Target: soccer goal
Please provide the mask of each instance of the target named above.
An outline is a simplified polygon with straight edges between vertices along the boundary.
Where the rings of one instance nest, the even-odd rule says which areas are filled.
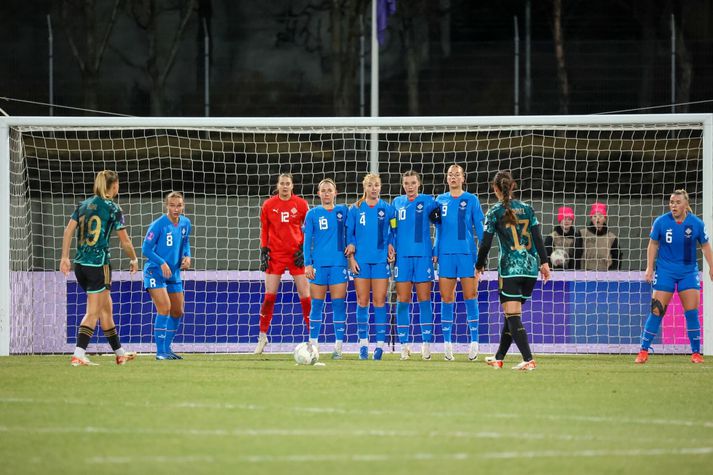
[[[562,206],[573,208],[577,230],[587,226],[592,203],[605,203],[608,229],[618,237],[619,259],[609,270],[555,270],[552,282],[537,286],[523,318],[536,352],[601,353],[631,353],[637,350],[641,328],[649,311],[651,288],[643,279],[649,228],[654,218],[667,211],[669,193],[678,187],[688,190],[693,210],[713,230],[713,116],[708,114],[673,115],[480,117],[326,118],[77,118],[0,117],[0,354],[66,353],[74,348],[77,326],[85,311],[86,300],[73,277],[67,278],[58,271],[63,228],[77,203],[92,193],[93,177],[103,168],[119,172],[121,189],[118,201],[125,213],[129,232],[139,252],[148,224],[163,212],[163,196],[172,189],[186,193],[186,214],[193,220],[193,270],[185,273],[186,313],[174,346],[178,352],[250,352],[257,337],[264,276],[259,271],[259,207],[271,195],[279,172],[293,173],[296,193],[317,205],[316,184],[325,177],[337,182],[340,202],[351,203],[359,197],[364,173],[377,169],[382,178],[382,197],[388,201],[401,194],[400,175],[411,168],[421,173],[423,193],[438,194],[446,191],[444,176],[449,164],[462,164],[467,172],[467,190],[479,195],[485,212],[496,201],[489,184],[497,169],[511,169],[519,183],[518,197],[532,204],[542,222],[544,236],[557,224],[557,209]],[[129,275],[127,259],[117,247],[112,251],[114,315],[126,348],[152,352],[152,306],[139,274]],[[287,275],[278,294],[268,351],[287,351],[307,338],[298,299]],[[494,252],[479,290],[481,348],[491,352],[497,343],[503,318],[498,304]],[[681,305],[673,300],[653,349],[659,353],[688,352],[688,344]],[[454,331],[456,348],[465,351],[468,335],[463,304],[458,301]],[[713,325],[713,305],[704,305],[704,353],[713,355],[713,339],[706,336]],[[348,296],[348,342],[356,343],[355,300],[352,289]],[[333,336],[331,305],[327,302],[323,340],[328,348]],[[440,342],[440,302],[435,285],[433,299],[436,321],[436,342]],[[699,253],[706,298],[713,294],[713,287]],[[109,350],[100,335],[95,335],[90,351]],[[413,306],[414,336],[418,343],[418,308]]]

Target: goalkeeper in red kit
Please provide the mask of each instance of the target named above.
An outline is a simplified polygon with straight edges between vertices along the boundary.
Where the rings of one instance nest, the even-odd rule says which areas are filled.
[[[283,173],[278,176],[277,194],[264,202],[261,209],[261,228],[260,269],[265,272],[265,293],[260,312],[259,333],[255,354],[262,354],[268,342],[267,333],[272,319],[275,302],[282,275],[288,269],[293,278],[299,296],[305,323],[309,328],[309,315],[311,308],[311,302],[309,294],[309,284],[305,275],[303,249],[304,236],[302,228],[308,208],[307,202],[302,198],[293,194],[293,179],[291,174]]]

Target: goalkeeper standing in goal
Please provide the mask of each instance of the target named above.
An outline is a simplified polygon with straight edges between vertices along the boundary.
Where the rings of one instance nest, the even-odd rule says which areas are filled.
[[[485,219],[485,232],[478,253],[476,267],[479,274],[484,271],[494,235],[498,235],[499,247],[499,295],[505,316],[505,320],[498,349],[495,356],[486,358],[487,364],[500,369],[509,348],[514,340],[524,360],[511,369],[526,371],[535,369],[536,364],[531,352],[526,331],[522,323],[522,304],[530,298],[540,271],[545,282],[550,278],[548,259],[537,218],[530,205],[512,198],[516,183],[509,171],[499,171],[494,177],[492,185],[499,202],[489,209]]]
[[[691,212],[688,193],[680,188],[671,194],[669,202],[669,212],[657,218],[653,224],[647,249],[647,265],[645,273],[645,280],[653,284],[653,293],[651,303],[651,310],[645,323],[641,339],[641,348],[635,360],[637,364],[646,363],[652,342],[658,331],[673,293],[677,290],[683,307],[688,335],[692,350],[691,363],[703,363],[704,359],[701,353],[701,331],[699,317],[700,283],[696,249],[696,243],[700,244],[703,255],[709,267],[709,278],[713,281],[713,253],[703,221]]]
[[[277,194],[264,202],[261,209],[260,268],[265,274],[265,293],[260,312],[258,341],[254,353],[262,354],[268,342],[267,334],[273,315],[276,298],[282,275],[287,268],[293,278],[300,301],[305,324],[309,327],[309,315],[311,308],[311,301],[309,295],[309,284],[305,274],[303,248],[304,236],[302,228],[308,208],[307,202],[302,198],[293,194],[293,176],[288,173],[280,173],[277,183]]]
[[[346,306],[345,299],[348,281],[347,260],[345,256],[346,244],[346,223],[349,209],[344,205],[335,205],[337,191],[335,182],[330,179],[323,179],[318,186],[318,194],[322,204],[307,211],[304,227],[304,245],[305,275],[310,281],[310,291],[312,302],[311,312],[309,318],[310,342],[317,347],[323,319],[322,315],[327,289],[330,293],[334,316],[335,345],[332,359],[342,359],[342,348],[346,326]]]
[[[174,360],[183,358],[173,352],[171,345],[177,332],[184,309],[184,296],[181,271],[189,269],[191,264],[190,237],[192,226],[190,221],[184,214],[184,196],[179,192],[170,192],[165,199],[166,213],[151,223],[143,243],[142,250],[143,255],[147,260],[144,266],[144,287],[149,293],[156,309],[156,315],[154,323],[154,335],[157,349],[156,360]]]
[[[377,173],[367,173],[362,182],[364,195],[350,208],[347,223],[347,252],[349,256],[351,273],[353,273],[357,298],[357,328],[360,348],[359,359],[364,360],[368,359],[369,319],[369,301],[371,292],[373,301],[376,336],[376,347],[373,354],[373,360],[381,360],[386,337],[387,319],[386,298],[390,273],[389,262],[393,261],[394,253],[390,223],[393,216],[393,207],[380,198],[381,180]]]
[[[466,179],[465,170],[459,165],[455,164],[448,167],[446,179],[450,191],[435,198],[440,208],[441,222],[436,227],[435,255],[438,268],[441,299],[441,320],[444,342],[444,359],[449,362],[454,360],[452,341],[452,328],[454,323],[455,293],[457,281],[460,278],[471,342],[468,357],[472,362],[477,358],[479,350],[479,312],[477,298],[478,277],[475,271],[476,244],[475,237],[479,243],[482,239],[483,227],[483,215],[480,202],[476,195],[466,192],[463,188]]]
[[[433,268],[433,249],[430,222],[440,223],[440,208],[432,196],[418,193],[421,183],[419,174],[412,169],[402,174],[402,184],[405,194],[394,199],[392,205],[396,211],[391,223],[396,254],[396,260],[394,268],[394,277],[397,295],[397,330],[401,351],[401,361],[411,358],[409,345],[411,320],[409,309],[412,298],[412,291],[415,284],[420,316],[420,323],[422,338],[421,359],[431,360],[430,344],[433,340],[433,314],[431,298],[432,283],[434,275]]]
[[[86,349],[92,337],[98,321],[115,355],[116,364],[122,365],[135,358],[135,353],[126,351],[122,348],[112,313],[111,284],[111,274],[109,240],[112,231],[116,230],[122,248],[130,260],[130,273],[135,273],[138,269],[137,257],[124,223],[124,217],[120,206],[113,201],[119,190],[118,174],[110,170],[105,170],[98,173],[95,179],[93,191],[95,195],[80,203],[71,216],[64,232],[61,253],[60,270],[67,276],[71,268],[69,253],[73,235],[77,229],[77,250],[75,258],[75,274],[78,284],[87,294],[87,310],[78,330],[77,344],[70,362],[72,366],[84,366],[97,365],[87,358]]]

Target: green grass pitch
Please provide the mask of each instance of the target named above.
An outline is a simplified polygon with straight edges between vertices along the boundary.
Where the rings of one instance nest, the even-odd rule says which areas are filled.
[[[652,355],[646,366],[633,365],[634,355],[538,356],[538,370],[525,373],[508,369],[519,359],[512,355],[500,371],[458,355],[455,362],[445,362],[436,354],[433,361],[399,361],[397,354],[387,354],[384,361],[358,361],[355,355],[320,367],[296,366],[289,355],[185,355],[185,360],[156,362],[149,354],[119,368],[110,357],[93,357],[101,366],[70,368],[68,356],[15,356],[0,358],[0,473],[76,474],[81,473],[122,474],[203,473],[276,474],[467,474],[471,473],[516,474],[708,474],[713,466],[713,365],[691,365],[687,356]]]

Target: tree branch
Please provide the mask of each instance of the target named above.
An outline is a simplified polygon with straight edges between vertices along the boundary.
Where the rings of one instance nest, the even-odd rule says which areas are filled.
[[[96,58],[94,58],[94,70],[98,71],[100,65],[112,30],[116,22],[116,18],[118,13],[119,8],[124,0],[115,0],[115,2],[113,10],[103,38],[99,48],[97,52]]]
[[[183,15],[179,28],[178,28],[174,37],[170,53],[164,68],[160,75],[160,85],[164,84],[173,66],[180,42],[189,20],[197,7],[196,0],[189,0],[187,7]]]

